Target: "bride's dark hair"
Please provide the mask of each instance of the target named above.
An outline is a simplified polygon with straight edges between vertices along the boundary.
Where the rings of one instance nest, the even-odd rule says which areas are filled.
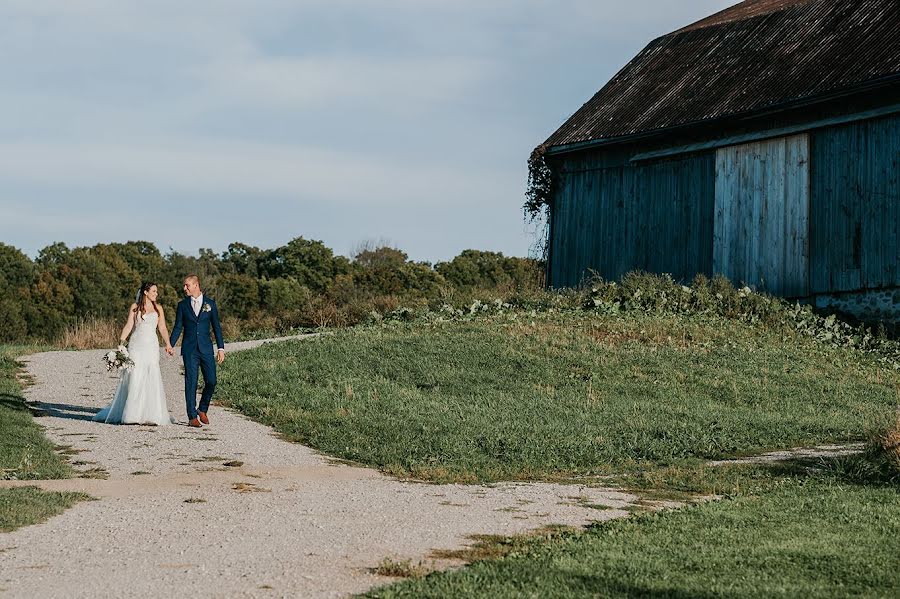
[[[139,289],[136,301],[136,306],[135,310],[139,316],[144,316],[144,302],[146,293],[154,286],[158,285],[153,282],[144,282]],[[151,301],[151,302],[156,313],[159,314],[159,309],[155,301]]]

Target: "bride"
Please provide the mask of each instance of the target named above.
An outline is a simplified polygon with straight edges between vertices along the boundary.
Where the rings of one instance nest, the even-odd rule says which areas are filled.
[[[113,401],[93,417],[93,420],[113,424],[148,424],[163,425],[175,422],[168,413],[160,367],[160,350],[157,331],[166,342],[166,351],[171,350],[163,309],[156,301],[158,294],[157,284],[147,282],[140,287],[135,304],[130,307],[127,321],[120,335],[120,344],[124,345],[130,334],[127,350],[134,365],[122,371]]]

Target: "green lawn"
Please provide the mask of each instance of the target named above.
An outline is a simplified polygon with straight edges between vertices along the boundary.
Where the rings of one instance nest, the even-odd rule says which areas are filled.
[[[218,399],[292,438],[339,457],[371,465],[393,474],[443,481],[490,481],[508,479],[549,479],[757,452],[772,448],[858,440],[887,425],[897,400],[898,375],[859,353],[725,319],[636,315],[610,318],[594,314],[519,314],[461,322],[396,324],[347,330],[309,340],[268,345],[232,356],[222,369]]]
[[[55,453],[53,445],[44,436],[41,428],[37,426],[26,406],[21,387],[15,376],[19,368],[16,358],[29,350],[20,346],[0,346],[0,467],[6,478],[15,478],[20,480],[68,478],[73,474],[70,466]]]
[[[222,370],[219,399],[286,435],[332,455],[374,466],[390,473],[433,480],[471,482],[510,479],[559,479],[586,474],[608,474],[603,484],[618,484],[650,495],[686,497],[696,493],[718,493],[726,499],[676,511],[642,515],[540,540],[509,539],[498,545],[508,556],[375,590],[372,597],[558,597],[891,596],[900,585],[900,492],[876,467],[857,458],[807,464],[713,468],[703,464],[709,458],[755,453],[770,449],[866,439],[894,422],[900,376],[869,355],[785,332],[711,316],[522,312],[466,321],[395,323],[343,331],[305,341],[268,345],[232,356]]]
[[[0,478],[23,480],[67,478],[73,474],[71,467],[54,451],[53,444],[48,441],[33,419],[25,404],[21,386],[16,377],[19,367],[15,358],[35,349],[18,346],[0,346]],[[8,531],[21,526],[37,523],[59,513],[76,501],[86,497],[80,494],[43,492],[35,488],[0,489],[0,531]]]
[[[10,489],[0,489],[0,532],[8,532],[20,527],[35,524],[43,521],[62,512],[79,501],[89,499],[87,495],[76,493],[45,492],[35,487],[23,487]]]
[[[552,542],[525,543],[519,551],[500,559],[482,561],[457,571],[431,574],[428,578],[407,581],[370,592],[370,597],[644,597],[894,597],[900,585],[900,491],[897,487],[857,485],[826,476],[790,478],[764,494],[739,497],[669,512],[652,514],[595,525],[586,532]]]

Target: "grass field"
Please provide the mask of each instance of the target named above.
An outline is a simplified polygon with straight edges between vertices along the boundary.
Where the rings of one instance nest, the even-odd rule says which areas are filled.
[[[509,313],[464,321],[395,323],[343,331],[300,342],[264,346],[232,357],[222,370],[219,399],[287,436],[336,456],[376,467],[390,473],[436,481],[487,482],[505,479],[558,479],[606,474],[602,482],[639,490],[643,495],[686,498],[698,493],[717,493],[725,499],[670,512],[638,515],[592,527],[585,532],[556,534],[535,539],[505,539],[480,554],[493,556],[456,571],[428,575],[371,591],[371,597],[552,597],[891,596],[900,584],[900,487],[863,456],[800,464],[709,467],[707,459],[756,453],[771,449],[867,439],[894,423],[900,377],[871,354],[827,344],[786,330],[708,315],[560,313]]]
[[[35,350],[19,346],[1,346],[0,351],[0,467],[7,478],[15,478],[21,480],[56,478],[66,478],[72,476],[72,469],[55,452],[53,446],[44,436],[42,431],[33,420],[31,413],[26,406],[21,383],[16,379],[19,368],[16,357]]]
[[[588,313],[579,316],[543,313],[495,316],[470,322],[396,324],[347,330],[310,340],[266,346],[233,356],[223,369],[218,398],[289,437],[339,457],[371,465],[393,474],[439,481],[479,481],[545,479],[619,472],[635,467],[760,452],[767,449],[859,440],[887,425],[897,402],[898,374],[864,355],[726,319],[638,315],[614,318]]]
[[[896,568],[900,547],[900,492],[897,487],[860,485],[824,475],[784,479],[764,494],[742,496],[669,512],[635,516],[629,519],[598,524],[585,531],[550,542],[523,543],[515,552],[500,559],[485,560],[454,572],[438,573],[371,591],[370,597],[639,597],[893,597],[900,586],[900,568]]]
[[[320,451],[398,475],[435,481],[562,480],[602,475],[602,485],[617,484],[650,496],[687,498],[697,493],[722,495],[723,499],[670,512],[636,514],[629,519],[599,524],[583,532],[561,532],[529,539],[503,539],[481,554],[490,557],[454,572],[438,573],[371,591],[372,597],[787,596],[893,596],[900,585],[900,489],[897,472],[869,455],[782,465],[708,466],[706,460],[780,448],[865,440],[895,424],[900,374],[875,354],[841,347],[781,328],[710,314],[623,313],[515,311],[449,321],[392,322],[344,330],[302,341],[268,345],[232,355],[221,368],[218,400]],[[0,362],[0,441],[0,465],[19,479],[64,476],[69,472],[25,411],[12,358],[23,349],[6,348]],[[31,488],[0,493],[0,531],[34,521],[66,508],[75,497],[51,496]],[[394,567],[397,572],[422,573],[419,567]]]
[[[62,512],[76,503],[89,497],[80,493],[68,493],[46,492],[34,487],[23,487],[11,489],[0,489],[0,532],[8,532],[20,527],[35,524],[43,521]]]
[[[0,346],[0,477],[7,479],[28,480],[66,478],[73,474],[71,467],[55,452],[54,448],[34,421],[22,395],[22,386],[16,376],[19,368],[15,358],[38,348],[16,346]],[[37,523],[59,513],[76,501],[85,497],[79,494],[43,492],[35,488],[0,489],[0,531],[8,531],[21,526]]]

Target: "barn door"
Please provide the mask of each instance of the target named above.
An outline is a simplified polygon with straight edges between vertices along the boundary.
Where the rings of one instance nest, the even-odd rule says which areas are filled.
[[[759,290],[786,297],[801,297],[809,295],[809,238],[808,234],[809,196],[809,137],[804,134],[722,148],[717,151],[716,164],[713,269],[715,273],[724,275],[737,284],[747,284]]]

